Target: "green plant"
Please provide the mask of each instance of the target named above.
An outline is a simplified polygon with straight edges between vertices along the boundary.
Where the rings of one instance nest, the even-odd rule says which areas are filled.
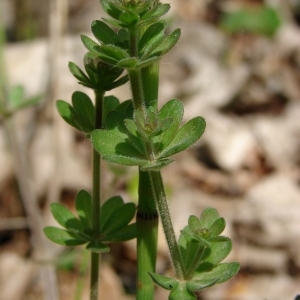
[[[246,8],[246,7],[236,11],[227,13],[221,18],[220,25],[226,32],[230,34],[245,33],[249,33],[269,36],[273,36],[275,34],[281,23],[280,17],[278,11],[270,7],[264,6],[254,8]]]
[[[137,238],[137,259],[138,263],[137,286],[137,299],[147,300],[154,299],[154,282],[162,287],[171,291],[169,299],[196,299],[195,292],[207,287],[229,280],[238,272],[239,263],[220,263],[231,251],[232,244],[228,237],[219,236],[225,227],[225,220],[219,217],[218,212],[212,208],[205,209],[199,218],[191,216],[186,227],[182,231],[178,242],[175,235],[168,207],[165,190],[160,170],[174,161],[171,156],[188,148],[200,138],[205,129],[205,120],[201,117],[196,117],[182,125],[184,107],[180,100],[172,99],[158,110],[159,63],[162,56],[174,46],[180,37],[180,28],[167,34],[167,23],[161,19],[170,9],[170,4],[163,4],[156,0],[100,0],[102,7],[109,17],[92,22],[92,30],[97,42],[85,36],[80,37],[88,52],[84,58],[85,73],[74,63],[69,64],[70,70],[82,85],[91,88],[95,91],[95,104],[83,92],[74,92],[71,105],[61,100],[57,102],[58,111],[65,121],[87,135],[91,140],[94,147],[93,188],[92,198],[86,191],[80,191],[76,198],[77,217],[60,204],[52,204],[51,209],[54,217],[64,229],[53,227],[45,227],[45,234],[53,241],[63,245],[72,246],[86,243],[92,254],[91,285],[91,299],[97,299],[99,253],[110,251],[107,243]],[[139,167],[139,195],[136,219],[136,224],[129,224],[135,213],[135,205],[128,203],[124,204],[121,198],[117,196],[106,201],[100,206],[100,156],[107,162]],[[175,272],[174,278],[169,278],[155,273],[158,215],[162,223]],[[125,83],[128,79],[130,83],[133,98],[121,103],[114,96],[105,96],[105,92]],[[119,79],[124,69],[127,74]]]

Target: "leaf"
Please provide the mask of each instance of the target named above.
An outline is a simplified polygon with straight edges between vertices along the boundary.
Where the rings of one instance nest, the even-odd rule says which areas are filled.
[[[42,97],[42,95],[37,95],[33,96],[22,101],[22,103],[19,103],[18,107],[16,107],[16,110],[20,110],[21,109],[30,107],[34,105],[36,105],[41,101]]]
[[[107,130],[95,130],[92,134],[92,142],[96,150],[102,155],[104,159],[110,162],[123,164],[131,166],[143,164],[147,163],[148,159],[132,143],[133,142],[128,140],[128,132],[125,126],[124,121],[125,115],[119,112],[115,111],[109,114],[106,119],[106,126]],[[135,137],[131,137],[133,141]],[[111,143],[107,143],[108,140]]]
[[[130,240],[136,238],[137,232],[136,227],[136,223],[132,224],[130,224],[117,231],[107,235],[102,239],[103,241],[112,242],[122,242]]]
[[[110,5],[110,1],[106,0],[100,0],[100,3],[104,11],[109,15],[115,19],[118,19],[121,12],[118,8],[115,7]]]
[[[72,94],[72,100],[73,108],[77,114],[85,119],[90,122],[91,126],[95,127],[94,126],[95,114],[95,109],[93,104],[91,100],[85,93],[78,91],[77,91]]]
[[[110,216],[105,223],[105,224],[102,228],[102,233],[107,235],[116,232],[125,226],[131,221],[135,214],[135,209],[136,211],[135,205],[132,203],[126,203],[114,210]]]
[[[123,28],[121,28],[120,30],[119,28],[118,35],[119,37],[122,42],[128,41],[129,39],[129,35],[128,30],[127,30]]]
[[[123,199],[119,196],[114,196],[105,201],[101,208],[100,213],[100,230],[102,233],[105,228],[106,224],[106,223],[109,219],[115,210],[123,205],[124,203]]]
[[[128,164],[131,165],[131,161],[136,161],[136,160],[144,162],[148,162],[147,158],[142,155],[127,141],[127,136],[119,131],[118,128],[108,130],[95,130],[92,134],[92,142],[96,150],[104,157],[109,157],[113,158],[118,159],[118,156],[121,160],[128,159]],[[107,126],[109,126],[109,120],[107,120]],[[111,143],[107,143],[108,140]]]
[[[153,161],[149,161],[146,163],[144,163],[140,164],[141,168],[141,171],[158,171],[164,167],[174,162],[174,160],[170,159],[161,159],[159,160]]]
[[[88,243],[87,247],[85,248],[92,252],[97,253],[106,253],[110,251],[110,248],[105,244],[99,241],[90,241],[92,242]]]
[[[127,83],[129,78],[128,75],[124,75],[126,76],[123,76],[119,79],[113,82],[106,85],[105,88],[106,91],[109,91],[118,87],[126,83],[126,81]]]
[[[123,59],[119,61],[119,62],[115,65],[121,68],[129,69],[134,68],[135,68],[138,62],[138,61],[136,57],[130,57]]]
[[[224,230],[226,226],[226,223],[224,218],[218,218],[211,226],[209,230],[210,237],[211,236],[217,236],[221,234]]]
[[[76,196],[75,204],[77,213],[80,220],[84,226],[85,229],[90,228],[91,230],[92,226],[92,200],[91,196],[87,191],[83,190],[80,190]]]
[[[141,69],[150,65],[156,62],[161,58],[157,56],[154,56],[146,59],[141,60],[136,66],[136,68],[137,68]]]
[[[11,88],[8,95],[9,105],[13,111],[19,108],[23,101],[24,97],[24,88],[22,85],[18,85]]]
[[[183,115],[184,109],[183,105],[181,101],[177,99],[173,99],[173,100],[168,101],[161,109],[158,114],[158,119],[159,117],[160,122],[164,122],[165,120],[172,119],[172,122],[170,127],[165,131],[164,131],[159,135],[154,137],[153,140],[154,145],[155,143],[155,148],[156,152],[159,152],[167,147],[173,139],[178,131],[181,124]]]
[[[170,4],[159,4],[144,14],[142,15],[141,20],[149,20],[155,18],[159,18],[164,15],[168,12],[170,8]]]
[[[215,241],[211,240],[210,239],[210,244],[209,248],[205,249],[205,251],[203,255],[203,258],[202,263],[208,263],[214,265],[216,265],[226,258],[230,252],[232,248],[232,243],[230,239],[225,237],[219,237],[217,238],[222,238]],[[197,269],[198,270],[200,270],[202,266],[201,267],[201,263]]]
[[[62,229],[50,226],[44,228],[44,233],[48,239],[55,243],[66,246],[74,246],[81,245],[87,242],[86,240],[80,238],[74,234]]]
[[[199,291],[205,288],[211,287],[212,286],[217,283],[218,279],[214,278],[206,278],[204,275],[203,277],[205,278],[199,277],[201,278],[195,277],[191,280],[187,282],[187,288],[191,291]]]
[[[200,222],[202,227],[205,228],[210,228],[215,221],[219,218],[219,214],[217,210],[214,208],[212,208],[208,207],[210,208],[205,208],[202,212],[200,216]]]
[[[248,9],[246,8],[225,14],[222,19],[221,17],[220,25],[224,30],[230,34],[233,34],[247,32],[254,34],[257,34],[271,36],[275,34],[281,23],[280,17],[277,11],[273,8],[266,6],[260,6],[259,8],[253,9]]]
[[[179,238],[178,244],[179,246],[180,253],[184,267],[185,271],[189,271],[190,274],[194,269],[196,269],[199,263],[202,256],[199,256],[199,253],[202,253],[204,250],[204,245],[202,244],[198,241],[191,239],[186,239],[185,234],[182,232]],[[186,231],[186,229],[183,230]]]
[[[59,203],[53,203],[50,205],[51,211],[56,221],[63,227],[67,229],[71,228],[75,229],[79,231],[84,231],[84,229],[81,222],[71,213],[71,211],[66,208],[66,207]]]
[[[77,128],[81,131],[87,134],[90,134],[95,128],[93,124],[85,118],[80,115],[76,114],[73,120]]]
[[[160,286],[164,288],[165,289],[169,290],[173,290],[177,285],[178,287],[178,282],[176,279],[168,277],[151,272],[148,272],[148,273],[154,282],[155,283]]]
[[[151,54],[151,57],[157,56],[161,56],[168,52],[177,42],[179,39],[181,34],[181,30],[180,29],[176,29],[168,36],[164,38],[162,42],[159,46],[155,48]]]
[[[93,34],[100,43],[105,44],[109,44],[114,45],[121,41],[119,35],[111,28],[105,23],[99,20],[94,20],[96,21],[93,21],[91,26]]]
[[[101,45],[103,46],[98,46],[94,48],[97,52],[100,59],[110,64],[116,64],[120,61],[131,57],[129,55],[126,51],[119,47],[112,45]]]
[[[103,109],[103,113],[104,119],[105,119],[109,112],[110,112],[116,109],[120,103],[118,98],[112,95],[108,96],[105,96],[104,98]]]
[[[180,282],[172,291],[169,296],[169,300],[177,300],[181,299],[188,300],[196,300],[197,298],[192,291],[189,290],[186,282]]]
[[[76,79],[83,83],[89,84],[91,83],[90,79],[86,75],[75,63],[71,62],[69,62],[68,67],[70,71]]]
[[[233,263],[223,263],[218,265],[208,272],[195,273],[195,274],[192,279],[187,284],[188,288],[193,291],[198,291],[205,288],[213,285],[219,283],[217,284],[222,283],[229,280],[236,275],[240,267],[240,264],[236,262],[231,262]]]
[[[56,105],[58,112],[63,119],[70,125],[74,127],[79,130],[81,130],[81,129],[74,121],[75,117],[76,119],[76,114],[72,106],[68,103],[62,100],[58,100],[57,102],[56,100]]]
[[[196,117],[191,120],[182,126],[178,131],[175,137],[174,138],[166,148],[164,148],[158,156],[158,158],[165,158],[167,157],[175,154],[186,149],[192,145],[200,138],[204,131],[205,127],[205,120],[201,117]]]
[[[129,27],[133,27],[134,26],[139,22],[140,18],[138,14],[133,11],[127,10],[125,11],[124,11],[120,14],[119,19],[123,24]]]
[[[190,216],[188,220],[188,224],[193,233],[194,233],[198,234],[196,233],[202,228],[200,222],[200,221],[196,216],[192,215],[193,216]]]
[[[97,53],[97,50],[96,52],[95,48],[100,46],[90,38],[84,35],[81,35],[81,39],[84,45],[89,51],[93,53]]]
[[[138,46],[139,51],[139,55],[142,59],[144,58],[161,43],[164,37],[164,32],[166,28],[166,22],[162,21],[153,24],[149,26],[142,36]]]

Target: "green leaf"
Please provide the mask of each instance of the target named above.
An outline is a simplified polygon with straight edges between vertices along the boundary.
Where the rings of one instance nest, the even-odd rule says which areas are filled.
[[[160,154],[159,153],[158,158],[165,158],[167,157],[175,154],[186,149],[192,145],[200,138],[203,133],[205,129],[205,120],[201,117],[196,117],[191,120],[182,126],[179,130],[174,138],[168,146],[162,150]]]
[[[265,6],[260,6],[255,9],[248,9],[246,8],[238,10],[234,12],[230,12],[224,15],[221,19],[220,25],[224,30],[230,34],[233,34],[246,32],[256,34],[271,36],[275,34],[281,23],[280,17],[277,11],[270,7]]]
[[[102,233],[107,235],[116,232],[120,229],[127,225],[132,219],[134,217],[136,208],[134,204],[132,203],[126,203],[114,210],[113,212],[107,220],[105,224],[102,228]]]
[[[119,47],[112,45],[101,45],[103,46],[98,46],[94,48],[97,52],[98,54],[100,59],[110,64],[116,64],[120,61],[129,58],[129,54],[126,51]]]
[[[22,85],[19,85],[12,87],[9,92],[8,97],[9,105],[12,110],[15,110],[19,108],[23,101],[24,97],[24,88]]]
[[[72,94],[72,99],[73,109],[75,110],[76,114],[88,121],[89,121],[91,127],[94,128],[95,113],[95,109],[93,103],[89,97],[84,93],[79,91],[77,91]]]
[[[200,220],[195,216],[193,215],[191,216],[190,216],[188,220],[188,224],[193,233],[196,233],[200,231],[202,227],[201,226]]]
[[[144,163],[140,164],[141,168],[141,171],[158,171],[164,167],[174,162],[174,160],[170,159],[159,159],[161,160],[153,161],[149,161],[146,163]]]
[[[226,226],[226,223],[224,218],[218,218],[211,226],[209,229],[209,235],[213,237],[213,236],[217,236],[221,234],[224,230]]]
[[[68,103],[62,100],[58,100],[57,102],[56,100],[56,105],[58,112],[63,119],[70,125],[81,131],[81,129],[74,121],[75,117],[76,119],[76,114],[72,106]]]
[[[70,71],[76,79],[77,79],[82,83],[89,84],[87,85],[91,84],[91,82],[87,75],[74,63],[73,62],[69,62],[68,66]]]
[[[128,75],[124,75],[126,76],[123,76],[119,79],[113,82],[106,85],[105,88],[106,91],[109,91],[118,87],[126,83],[127,81],[128,83]]]
[[[178,282],[176,279],[168,277],[154,273],[150,272],[148,272],[148,273],[154,282],[155,283],[160,286],[164,288],[165,289],[169,290],[173,290],[177,285],[178,287]]]
[[[105,23],[99,20],[94,20],[96,21],[93,21],[91,26],[93,34],[100,43],[105,44],[109,44],[114,45],[121,41],[119,35],[111,28]]]
[[[93,53],[97,53],[98,52],[94,49],[100,46],[90,38],[84,35],[81,35],[81,39],[84,45],[89,51]]]
[[[88,243],[87,247],[85,248],[92,252],[97,253],[106,253],[110,251],[110,248],[105,244],[99,241],[90,241],[92,242]]]
[[[152,57],[157,56],[161,56],[168,52],[177,42],[179,40],[181,33],[180,29],[176,29],[168,36],[164,38],[161,44],[152,51],[151,56]]]
[[[162,21],[150,25],[144,33],[139,43],[139,55],[142,59],[146,57],[161,43],[164,38],[164,32],[167,26],[166,22]]]
[[[169,300],[177,300],[181,299],[188,300],[196,300],[197,298],[192,291],[189,290],[186,282],[180,282],[172,291],[169,296]]]
[[[200,254],[203,253],[205,246],[197,240],[194,240],[191,238],[186,239],[185,232],[189,232],[186,227],[180,235],[178,243],[181,256],[185,271],[189,271],[190,274],[194,269],[196,269],[202,257]]]
[[[140,69],[148,66],[156,62],[161,58],[157,56],[154,56],[146,59],[141,60],[136,66],[136,68],[139,68]]]
[[[121,68],[130,69],[135,68],[138,62],[137,58],[135,57],[130,57],[123,59],[119,61],[116,65]]]
[[[205,288],[213,285],[216,284],[222,283],[229,280],[236,275],[239,270],[240,266],[238,262],[234,262],[230,263],[224,263],[220,264],[215,267],[210,271],[206,272],[196,273],[195,274],[192,279],[187,284],[188,288],[192,291],[198,291]]]
[[[62,229],[50,226],[44,228],[44,233],[48,239],[55,243],[66,246],[74,246],[81,245],[87,242],[87,241],[81,238],[74,234]]]
[[[199,276],[199,278],[195,276],[193,279],[187,282],[187,288],[191,291],[199,291],[206,288],[210,287],[217,283],[218,280],[219,279],[214,277],[210,278],[206,278],[206,276]],[[201,273],[201,275],[204,274],[206,273]]]
[[[125,126],[124,121],[125,115],[119,112],[115,111],[109,114],[106,119],[106,126],[107,130],[95,130],[92,134],[92,142],[96,150],[101,153],[104,159],[110,162],[123,164],[131,166],[143,164],[147,163],[148,159],[128,140],[128,132]],[[107,143],[108,140],[111,143]],[[133,135],[131,138],[134,139]]]
[[[85,229],[90,228],[92,228],[92,200],[91,195],[86,191],[84,190],[80,190],[76,196],[75,204],[76,206],[76,210],[79,218]]]
[[[230,252],[232,248],[232,243],[230,239],[225,237],[217,237],[215,241],[214,242],[211,238],[210,240],[210,244],[209,248],[205,249],[205,251],[203,255],[204,259],[203,258],[202,263],[216,265],[218,264],[227,257]],[[203,266],[203,265],[200,264],[196,269],[200,271]]]
[[[104,11],[109,15],[115,19],[118,19],[121,12],[118,8],[115,7],[110,5],[110,1],[106,0],[100,0],[100,3]]]
[[[170,4],[161,4],[161,3],[159,4],[144,14],[142,15],[141,20],[150,20],[154,18],[159,18],[167,13],[170,9]]]
[[[108,96],[106,96],[104,97],[103,110],[104,119],[105,119],[109,112],[110,112],[116,109],[120,103],[118,98],[112,95]]]
[[[101,206],[100,215],[100,231],[102,232],[105,230],[106,224],[115,210],[122,206],[124,203],[123,199],[119,196],[114,196],[109,199]]]
[[[200,221],[202,228],[210,228],[215,221],[219,218],[219,214],[217,210],[214,208],[212,208],[208,207],[210,208],[205,208],[202,212],[200,216]]]
[[[53,215],[56,221],[63,227],[67,229],[71,228],[75,229],[79,231],[84,231],[83,225],[82,224],[66,207],[59,203],[52,203],[50,207]]]
[[[161,150],[166,148],[174,138],[180,127],[182,120],[184,109],[183,105],[181,101],[177,99],[174,99],[169,101],[163,106],[159,112],[158,116],[160,122],[164,122],[165,120],[172,119],[172,122],[170,127],[165,131],[163,131],[160,135],[153,137],[153,141],[155,145],[156,152],[160,152]]]
[[[124,227],[117,231],[107,235],[102,239],[103,241],[112,242],[122,242],[130,240],[136,238],[137,232],[136,227],[136,223],[132,224],[130,224]]]
[[[140,19],[139,15],[134,12],[134,11],[127,10],[125,11],[124,11],[120,14],[119,19],[122,23],[129,27],[133,27],[134,26],[138,23]]]

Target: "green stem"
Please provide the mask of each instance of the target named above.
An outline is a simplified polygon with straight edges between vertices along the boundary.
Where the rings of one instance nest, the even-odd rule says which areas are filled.
[[[153,107],[154,111],[158,111],[158,98],[159,76],[159,62],[156,62],[146,67],[141,70],[142,78],[142,82],[144,94],[144,98],[146,107]]]
[[[158,216],[155,204],[153,198],[150,184],[149,183],[150,178],[147,172],[139,171],[139,200],[137,216],[137,259],[138,263],[137,278],[137,300],[154,300],[154,285],[148,273],[149,272],[155,272],[157,251]]]
[[[136,300],[154,300],[154,284],[148,272],[155,272],[156,265],[157,249],[158,217],[155,202],[152,194],[149,174],[146,172],[139,171],[139,198],[137,216],[137,264],[137,291]],[[147,93],[153,89],[156,94],[154,97],[157,101],[158,80],[153,80],[149,82],[147,77],[141,78],[147,73],[142,73],[141,70],[128,70],[133,98],[134,109],[141,112],[146,116],[145,93]],[[134,28],[129,30],[130,50],[130,54],[133,58],[138,56],[138,42],[140,31],[139,29]],[[147,82],[147,86],[143,85],[146,80]],[[156,74],[158,78],[158,71]]]
[[[151,183],[155,200],[157,205],[163,228],[169,249],[171,257],[175,270],[175,276],[179,279],[184,279],[184,270],[181,257],[179,251],[173,226],[169,210],[164,188],[160,171],[150,171],[149,174],[151,179]]]
[[[140,70],[136,70],[134,69],[128,71],[130,80],[132,95],[133,95],[133,99],[134,109],[138,111],[142,111],[144,114],[145,116],[146,112],[145,107],[144,93],[142,85],[142,81],[141,74]]]
[[[101,187],[100,183],[101,171],[101,156],[94,148],[93,153],[93,183],[92,204],[93,208],[92,225],[92,229],[96,238],[100,235],[100,215],[101,193]],[[99,253],[91,252],[91,268],[90,291],[90,300],[97,300],[99,293],[99,277],[100,257]],[[102,127],[103,119],[103,104],[104,92],[96,90],[95,93],[95,129],[98,129]]]

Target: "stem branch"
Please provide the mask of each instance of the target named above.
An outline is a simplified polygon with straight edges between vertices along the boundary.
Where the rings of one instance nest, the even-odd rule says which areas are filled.
[[[184,274],[181,257],[179,251],[173,226],[168,206],[164,188],[160,171],[150,171],[149,174],[151,180],[151,184],[153,189],[154,198],[155,198],[162,224],[165,235],[169,249],[171,257],[175,270],[175,276],[179,279],[184,279]]]

